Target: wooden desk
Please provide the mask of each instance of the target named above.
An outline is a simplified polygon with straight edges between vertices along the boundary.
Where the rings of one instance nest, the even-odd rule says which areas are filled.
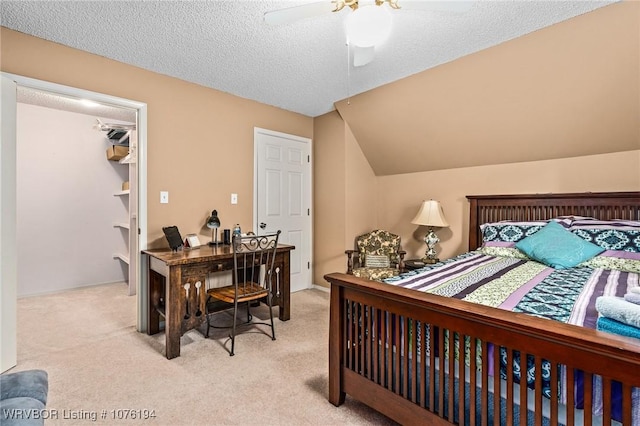
[[[180,356],[180,337],[188,330],[199,327],[205,319],[206,287],[206,278],[210,272],[233,270],[233,249],[227,245],[206,246],[174,252],[168,249],[157,249],[145,250],[141,252],[148,257],[148,334],[157,334],[160,330],[159,324],[161,315],[165,318],[166,358],[171,359]],[[290,319],[290,252],[295,246],[279,244],[276,252],[275,263],[278,278],[276,292],[272,296],[272,304],[279,307],[279,320],[286,321]],[[200,297],[198,298],[195,286],[196,281],[201,281]],[[183,285],[191,283],[188,301]],[[188,304],[190,317],[185,319]],[[199,316],[195,316],[199,308],[203,313]]]

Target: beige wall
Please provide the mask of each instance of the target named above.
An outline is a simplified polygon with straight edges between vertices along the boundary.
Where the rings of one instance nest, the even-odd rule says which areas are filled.
[[[345,182],[346,178],[345,133],[344,123],[336,111],[315,118],[314,123],[313,145],[314,193],[314,218],[313,279],[314,283],[326,285],[323,276],[327,273],[344,270],[345,266],[344,256],[346,229],[346,203]]]
[[[243,231],[252,229],[253,200],[253,136],[254,126],[306,137],[313,136],[313,119],[311,118],[155,73],[3,28],[1,28],[1,71],[147,103],[148,107],[148,238],[150,245],[166,245],[161,228],[168,225],[177,225],[182,233],[200,233],[207,242],[212,234],[203,224],[211,210],[217,209],[224,228],[231,228],[234,223],[241,223]],[[160,190],[170,191],[170,203],[161,205],[158,199]],[[230,205],[231,192],[239,194],[238,205]]]
[[[468,245],[469,208],[466,195],[618,191],[640,191],[640,150],[626,152],[560,159],[413,173],[369,178],[371,171],[364,167],[359,169],[361,176],[352,180],[376,188],[375,193],[360,194],[358,203],[344,202],[344,209],[338,204],[315,207],[319,217],[332,220],[315,221],[316,249],[315,284],[327,286],[322,275],[332,272],[343,272],[346,267],[345,248],[353,246],[354,237],[367,230],[382,228],[398,234],[402,239],[402,247],[407,253],[407,258],[422,257],[426,247],[423,239],[427,228],[410,224],[423,199],[435,199],[441,202],[450,227],[436,231],[442,242],[437,246],[439,257],[447,258],[467,251]],[[344,194],[338,182],[343,172],[342,166],[355,166],[345,174],[353,175],[358,166],[363,166],[356,154],[351,162],[336,161],[341,154],[340,144],[344,144],[346,151],[355,154],[356,150],[339,138],[340,121],[334,120],[331,124],[335,132],[332,147],[331,161],[333,202],[338,203]],[[315,135],[323,133],[327,123],[325,119],[316,122]],[[376,221],[372,222],[372,206],[378,206],[375,210]],[[332,262],[319,262],[319,254]],[[316,143],[316,149],[322,152],[324,144]],[[323,229],[330,231],[330,236],[323,236]],[[316,163],[316,169],[329,165]],[[347,214],[342,222],[339,212]],[[358,218],[363,222],[361,227],[356,223]],[[317,181],[316,187],[323,185]],[[337,241],[345,241],[343,246]]]
[[[345,184],[345,194],[346,216],[344,248],[354,248],[354,236],[368,232],[377,227],[379,207],[377,200],[378,181],[348,125],[345,125]]]
[[[335,105],[343,118],[347,122],[375,172],[379,176],[422,171],[560,158],[566,158],[632,150],[640,147],[640,2],[626,1],[610,5],[425,71],[339,102]]]
[[[565,192],[630,191],[640,191],[640,150],[572,158],[425,172],[379,177],[379,226],[401,235],[403,246],[409,258],[422,257],[426,247],[423,239],[427,229],[410,223],[423,199],[434,199],[440,201],[450,227],[436,232],[441,240],[437,250],[441,258],[447,258],[466,251],[468,247],[468,221],[469,207],[465,195]]]
[[[355,236],[373,229],[377,226],[378,207],[377,198],[378,181],[349,128],[335,111],[314,119],[314,213],[314,284],[328,286],[323,277],[326,273],[346,271],[346,256],[343,252],[349,248],[353,248]]]

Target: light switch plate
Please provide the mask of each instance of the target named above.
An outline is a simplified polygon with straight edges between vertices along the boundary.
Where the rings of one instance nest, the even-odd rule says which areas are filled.
[[[231,204],[238,204],[238,194],[234,193],[232,193],[231,196]]]
[[[168,191],[161,191],[160,194],[160,203],[164,204],[169,203],[169,195]]]

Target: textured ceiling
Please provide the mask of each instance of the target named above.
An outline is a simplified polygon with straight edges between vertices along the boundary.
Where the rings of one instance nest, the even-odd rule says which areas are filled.
[[[606,5],[613,1],[540,1],[528,0],[506,1],[476,0],[471,10],[463,14],[402,9],[393,12],[393,30],[388,41],[377,49],[373,63],[357,68],[349,67],[343,25],[349,9],[279,26],[268,26],[263,21],[264,12],[307,3],[311,1],[2,1],[0,5],[0,22],[2,26],[153,71],[313,117],[334,109],[334,102],[436,66]],[[401,6],[411,0],[399,0]]]

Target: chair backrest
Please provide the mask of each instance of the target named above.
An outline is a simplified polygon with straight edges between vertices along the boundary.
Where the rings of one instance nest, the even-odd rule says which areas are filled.
[[[250,235],[242,236],[234,235],[232,242],[234,257],[234,274],[233,279],[237,292],[245,297],[250,296],[252,292],[255,293],[263,292],[265,288],[271,292],[272,281],[274,273],[276,250],[278,245],[278,241],[281,231],[279,230],[275,233],[260,235]]]
[[[400,249],[400,237],[385,230],[377,230],[358,236],[356,240],[357,249],[363,261],[366,258],[367,254],[379,256],[382,255],[388,256],[391,262],[397,262],[398,258],[398,252]]]

